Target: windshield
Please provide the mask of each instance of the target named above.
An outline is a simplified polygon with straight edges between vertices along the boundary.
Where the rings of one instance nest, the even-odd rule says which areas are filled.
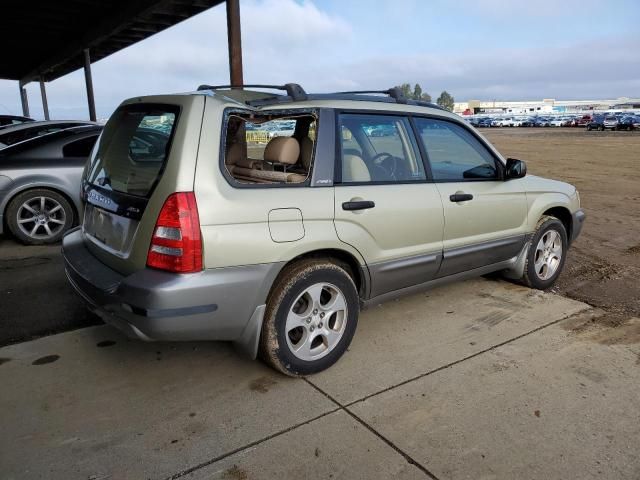
[[[170,150],[171,140],[176,125],[179,108],[177,106],[146,104],[134,104],[119,108],[112,116],[106,125],[88,172],[86,180],[90,183],[105,189],[148,198],[161,176]]]

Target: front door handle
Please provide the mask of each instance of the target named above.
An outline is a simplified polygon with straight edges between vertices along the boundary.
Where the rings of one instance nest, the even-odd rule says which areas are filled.
[[[458,202],[469,201],[473,199],[473,195],[472,194],[462,193],[456,193],[449,196],[451,202]]]
[[[342,203],[342,209],[348,211],[362,210],[374,208],[376,204],[372,201],[363,200],[361,201],[350,201]]]

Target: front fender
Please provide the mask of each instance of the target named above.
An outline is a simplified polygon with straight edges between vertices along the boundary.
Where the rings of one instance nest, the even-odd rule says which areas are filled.
[[[544,213],[550,209],[559,207],[566,209],[569,214],[573,215],[580,207],[580,201],[577,191],[574,186],[567,183],[535,176],[536,175],[528,175],[524,178],[525,182],[524,186],[527,198],[527,220],[529,231],[533,231],[538,221]]]
[[[527,221],[529,231],[533,231],[535,228],[539,219],[543,216],[544,212],[557,207],[565,208],[569,214],[573,214],[579,207],[575,207],[570,197],[562,193],[548,193],[535,193],[533,194],[527,193],[528,211]]]

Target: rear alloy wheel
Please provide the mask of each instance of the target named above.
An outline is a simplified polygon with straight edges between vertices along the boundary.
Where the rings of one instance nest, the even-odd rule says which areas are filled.
[[[560,220],[551,216],[545,216],[540,219],[537,228],[529,244],[524,274],[522,280],[524,284],[532,288],[541,289],[546,289],[552,286],[559,276],[564,265],[568,245],[566,229]]]
[[[359,300],[355,284],[346,269],[330,260],[305,260],[284,271],[268,298],[260,343],[260,355],[268,363],[278,370],[288,375],[295,376],[317,373],[333,365],[345,352],[351,341],[356,329],[359,312]]]
[[[58,193],[47,189],[34,189],[19,194],[11,201],[7,209],[7,223],[12,234],[22,242],[26,244],[41,244],[54,243],[60,240],[66,231],[73,225],[74,215],[73,209],[67,199]]]

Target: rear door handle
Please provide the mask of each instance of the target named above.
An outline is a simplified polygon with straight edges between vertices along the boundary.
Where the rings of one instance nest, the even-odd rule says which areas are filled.
[[[459,202],[468,201],[473,199],[473,195],[472,194],[462,193],[456,193],[449,196],[451,202]]]
[[[374,208],[376,204],[372,201],[363,200],[361,201],[350,201],[342,203],[342,209],[348,211],[362,210]]]

